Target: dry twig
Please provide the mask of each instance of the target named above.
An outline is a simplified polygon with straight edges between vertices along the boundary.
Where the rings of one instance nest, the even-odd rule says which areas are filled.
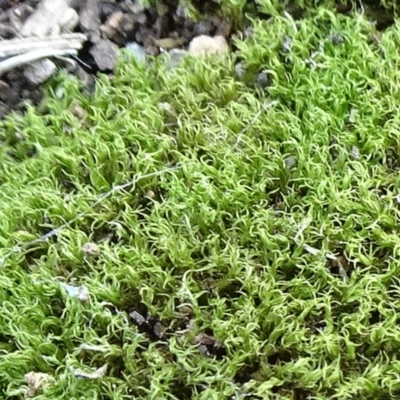
[[[85,35],[79,33],[77,34],[64,34],[57,37],[51,37],[42,39],[35,37],[7,40],[0,43],[0,58],[6,58],[0,62],[0,75],[12,69],[32,62],[51,57],[57,57],[71,55],[76,55],[78,50],[82,47],[83,43],[86,39]]]

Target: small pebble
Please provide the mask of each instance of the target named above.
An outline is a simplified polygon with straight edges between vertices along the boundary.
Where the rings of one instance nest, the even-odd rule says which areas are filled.
[[[166,329],[161,323],[157,321],[154,326],[153,331],[156,336],[161,339],[163,337],[166,330]]]
[[[97,244],[96,243],[88,242],[89,243],[85,243],[82,247],[82,251],[85,255],[90,256],[94,256],[99,254],[99,248]]]
[[[144,62],[146,57],[146,53],[144,48],[137,43],[135,42],[130,42],[126,44],[126,48],[132,53],[139,62]]]
[[[269,86],[270,85],[270,81],[268,75],[265,71],[263,71],[259,73],[257,77],[257,83],[260,87],[265,88]]]
[[[214,37],[203,35],[201,35],[196,37],[190,42],[189,47],[189,54],[197,56],[205,56],[214,54],[223,55],[227,53],[228,49],[228,44],[223,36],[214,36]]]
[[[136,324],[140,326],[146,322],[146,320],[141,314],[136,311],[132,311],[129,315]]]
[[[295,157],[291,156],[288,157],[284,159],[284,160],[286,167],[290,169],[296,166],[297,165],[297,161]]]
[[[146,197],[150,199],[152,199],[156,196],[155,195],[154,191],[150,190],[146,193]]]
[[[47,80],[54,74],[56,70],[56,66],[51,60],[47,59],[43,59],[29,64],[25,67],[24,72],[25,77],[32,83],[36,85],[43,83]]]
[[[89,50],[90,53],[93,57],[100,71],[107,71],[114,70],[117,63],[118,50],[118,46],[110,41],[109,40],[101,39]]]

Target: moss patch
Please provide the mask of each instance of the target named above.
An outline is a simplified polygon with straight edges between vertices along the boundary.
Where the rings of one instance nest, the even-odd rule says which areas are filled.
[[[1,123],[1,161],[0,236],[3,256],[20,248],[4,259],[0,272],[0,388],[7,398],[20,399],[25,391],[24,374],[33,371],[50,374],[56,380],[36,392],[35,399],[307,399],[392,398],[400,394],[398,350],[400,346],[399,313],[399,171],[399,27],[396,23],[377,40],[375,28],[361,17],[347,18],[323,7],[301,21],[279,16],[267,21],[253,20],[253,37],[236,43],[237,52],[227,60],[187,61],[178,69],[168,70],[160,58],[150,69],[137,64],[125,54],[114,79],[102,77],[93,98],[82,95],[78,83],[61,75],[53,84],[45,105],[22,116],[11,116]],[[88,302],[72,297],[59,282],[85,286],[91,295]],[[76,370],[93,371],[108,363],[107,374],[97,379],[78,379]],[[99,195],[134,180],[99,202]],[[260,86],[256,76],[262,72],[269,84]],[[88,241],[97,244],[88,253]],[[238,75],[238,61],[245,71]],[[45,240],[33,241],[51,232]]]

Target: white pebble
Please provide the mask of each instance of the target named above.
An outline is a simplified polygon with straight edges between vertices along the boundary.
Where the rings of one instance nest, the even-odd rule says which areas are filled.
[[[204,56],[215,54],[222,55],[226,54],[228,50],[228,44],[223,36],[215,36],[213,37],[205,35],[201,35],[192,39],[189,45],[189,53],[193,55]]]

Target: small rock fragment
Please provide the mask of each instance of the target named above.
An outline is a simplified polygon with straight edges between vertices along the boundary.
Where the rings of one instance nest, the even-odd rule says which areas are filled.
[[[29,64],[25,67],[24,72],[25,77],[32,83],[36,85],[40,84],[44,82],[48,79],[54,74],[56,70],[56,66],[51,60],[47,59],[36,61]]]
[[[141,25],[145,25],[147,22],[148,18],[147,14],[143,11],[136,13],[132,16],[133,21]]]
[[[136,324],[140,326],[146,322],[146,320],[140,313],[136,311],[132,311],[129,315]]]
[[[146,46],[146,55],[153,57],[159,55],[160,53],[160,48],[159,48],[156,46]]]
[[[155,195],[154,191],[150,190],[146,193],[146,197],[150,199],[152,199],[156,196]]]
[[[160,339],[163,337],[166,330],[166,329],[161,323],[157,321],[154,326],[153,331],[156,336]]]
[[[88,290],[85,286],[74,286],[61,282],[60,281],[60,286],[64,288],[69,296],[77,298],[80,301],[84,303],[88,302],[90,299],[90,294]]]
[[[82,91],[85,96],[89,96],[94,93],[96,85],[96,81],[93,75],[94,74],[90,74],[84,70],[81,66],[78,65],[75,73],[78,78],[83,84],[83,91]]]
[[[115,44],[108,40],[101,39],[91,48],[90,53],[93,57],[100,71],[111,71],[115,68],[117,61],[117,54],[118,48]]]
[[[288,157],[284,159],[284,160],[286,167],[290,169],[296,166],[297,165],[297,161],[295,157],[291,156]]]
[[[80,302],[85,303],[89,302],[90,298],[90,294],[88,290],[85,286],[81,286],[80,289],[79,293],[77,297],[77,298]]]
[[[180,49],[172,49],[168,54],[169,58],[168,65],[170,68],[177,68],[180,64],[182,60],[188,53],[186,50]]]
[[[99,248],[97,244],[96,243],[88,242],[82,246],[82,252],[87,256],[94,256],[99,254]]]
[[[102,20],[104,20],[111,16],[114,13],[119,12],[120,8],[120,5],[116,4],[115,1],[109,2],[101,1],[100,6],[100,15]],[[82,0],[75,0],[80,2]]]
[[[146,53],[144,48],[137,43],[135,42],[131,42],[127,43],[126,47],[135,57],[138,61],[143,62],[145,61],[146,57]]]
[[[205,356],[210,356],[210,352],[208,350],[207,346],[201,344],[198,349],[199,349],[200,354],[204,355]]]
[[[269,86],[270,82],[270,80],[267,73],[264,71],[263,71],[259,73],[257,77],[257,83],[260,87],[265,88]]]
[[[189,47],[189,54],[197,56],[205,56],[214,54],[223,55],[227,53],[228,49],[228,44],[223,36],[216,36],[212,37],[204,35],[201,35],[196,37],[190,42]]]

